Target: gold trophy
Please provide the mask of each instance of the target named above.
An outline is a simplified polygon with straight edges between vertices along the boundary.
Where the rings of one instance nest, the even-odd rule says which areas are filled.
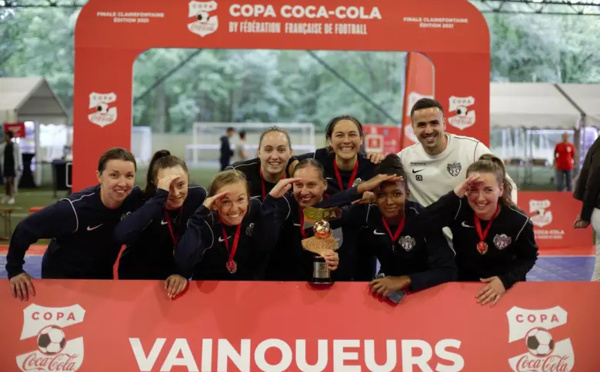
[[[310,282],[314,284],[332,284],[331,273],[325,260],[322,256],[322,253],[329,251],[333,252],[339,248],[339,241],[333,236],[333,232],[329,223],[328,219],[337,219],[342,211],[338,208],[326,209],[306,208],[304,212],[305,216],[305,221],[309,221],[313,218],[318,218],[313,226],[314,236],[306,239],[302,239],[302,245],[304,249],[315,254],[313,261],[313,273]]]

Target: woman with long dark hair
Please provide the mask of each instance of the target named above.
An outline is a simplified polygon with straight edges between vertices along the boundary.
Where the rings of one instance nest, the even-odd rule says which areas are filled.
[[[126,218],[116,227],[115,234],[118,240],[127,245],[121,257],[119,264],[119,279],[152,279],[165,280],[165,287],[170,298],[175,296],[185,289],[187,278],[181,275],[177,271],[174,261],[174,250],[187,225],[187,220],[204,201],[206,197],[206,190],[199,185],[189,185],[189,173],[185,162],[179,158],[170,154],[168,150],[160,150],[155,153],[148,168],[142,206]]]

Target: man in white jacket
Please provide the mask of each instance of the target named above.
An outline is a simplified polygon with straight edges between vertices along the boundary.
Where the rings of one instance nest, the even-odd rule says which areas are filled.
[[[407,180],[410,191],[410,199],[424,206],[428,206],[462,182],[465,178],[467,168],[478,159],[482,154],[491,153],[488,147],[475,138],[445,133],[445,122],[443,108],[441,104],[434,99],[424,98],[416,102],[411,111],[412,126],[419,143],[409,146],[398,153],[407,176]],[[516,204],[516,186],[507,174],[508,179],[513,185],[512,201]]]

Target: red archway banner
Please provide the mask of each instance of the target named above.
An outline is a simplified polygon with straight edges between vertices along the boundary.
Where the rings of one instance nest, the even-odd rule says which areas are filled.
[[[435,97],[434,68],[431,62],[423,54],[416,52],[411,52],[407,54],[406,75],[406,83],[403,112],[404,111],[402,126],[400,149],[402,149],[411,145],[417,142],[417,140],[412,129],[412,122],[410,114],[412,107],[419,99],[424,98]],[[446,116],[450,116],[448,105],[443,104]]]
[[[282,2],[273,0],[261,1],[251,0],[241,3],[230,0],[209,1],[119,0],[91,0],[82,8],[75,30],[74,145],[74,170],[73,189],[77,190],[95,183],[94,171],[99,155],[111,146],[130,147],[132,114],[132,66],[138,55],[149,48],[218,48],[381,51],[418,51],[426,55],[435,66],[436,98],[442,102],[450,102],[452,96],[468,101],[470,110],[478,115],[476,121],[456,121],[462,134],[476,137],[487,143],[489,135],[489,85],[490,49],[488,28],[482,14],[466,0],[374,0],[367,3],[357,0],[293,0]]]

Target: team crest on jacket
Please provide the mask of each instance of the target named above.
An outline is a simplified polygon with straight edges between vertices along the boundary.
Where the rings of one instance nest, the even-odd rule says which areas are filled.
[[[246,235],[248,236],[252,236],[254,231],[254,225],[255,227],[254,223],[251,223],[247,226],[246,231]]]
[[[410,236],[406,235],[408,236],[403,236],[398,240],[398,244],[407,252],[409,252],[413,249],[416,244],[416,242],[414,238]]]
[[[188,5],[189,8],[188,17],[193,17],[196,19],[187,25],[189,30],[189,31],[202,37],[210,34],[216,31],[218,27],[218,16],[209,14],[209,13],[217,9],[217,5],[216,1],[190,1]]]
[[[454,162],[452,163],[448,163],[447,165],[447,169],[450,175],[454,176],[455,177],[459,175],[462,169],[462,166],[460,162]]]
[[[497,249],[502,250],[509,246],[511,243],[511,237],[510,237],[505,234],[498,234],[494,237],[493,242]]]

